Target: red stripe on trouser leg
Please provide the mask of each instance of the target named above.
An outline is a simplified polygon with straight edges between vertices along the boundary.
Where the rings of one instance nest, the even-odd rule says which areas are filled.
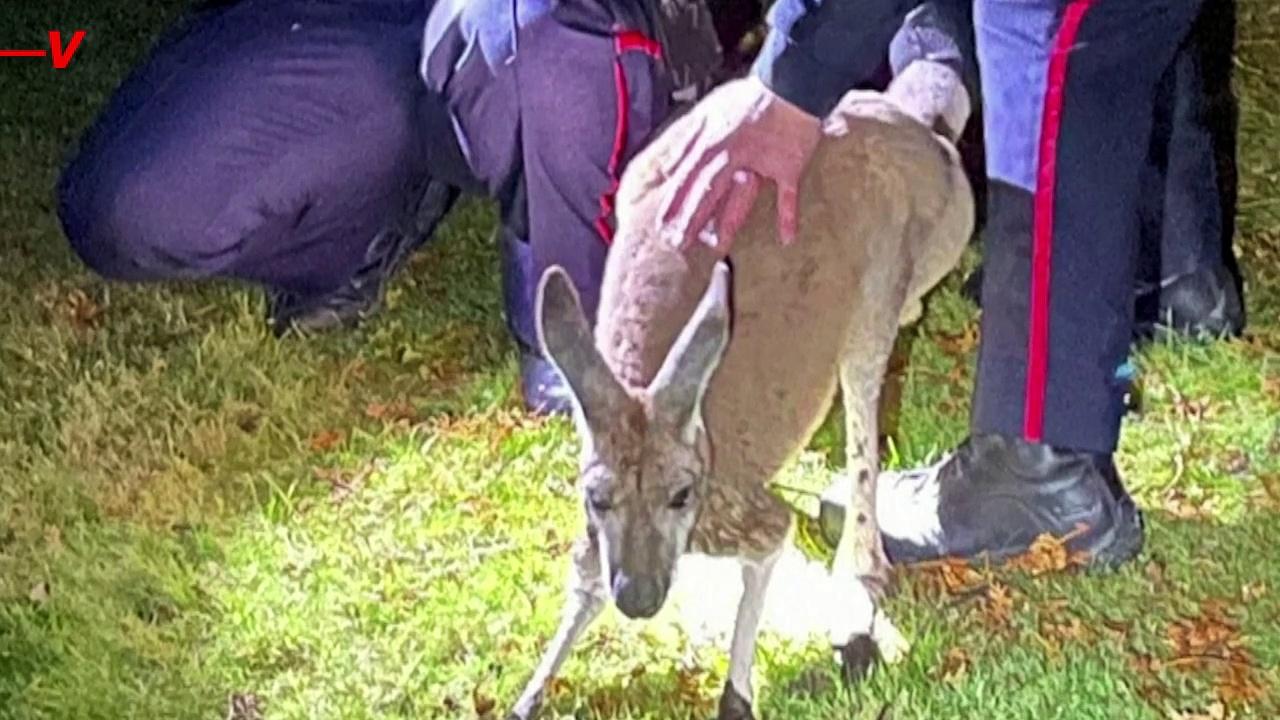
[[[1031,442],[1040,442],[1043,436],[1045,396],[1047,387],[1051,269],[1052,262],[1057,148],[1060,132],[1069,57],[1077,38],[1083,19],[1096,0],[1072,0],[1068,5],[1051,53],[1039,144],[1039,161],[1034,199],[1034,213],[1030,303],[1030,321],[1024,416],[1024,437]]]
[[[662,58],[662,51],[659,43],[638,31],[629,30],[619,32],[616,36],[616,46],[618,54],[633,51],[638,51],[657,59]]]
[[[599,198],[600,211],[593,226],[606,244],[612,243],[613,230],[607,221],[614,209],[615,197],[619,183],[620,170],[627,144],[630,97],[624,68],[621,59],[625,52],[640,52],[655,58],[661,58],[661,48],[659,44],[638,31],[621,31],[615,37],[614,75],[616,99],[616,115],[614,144],[607,168],[609,187]]]

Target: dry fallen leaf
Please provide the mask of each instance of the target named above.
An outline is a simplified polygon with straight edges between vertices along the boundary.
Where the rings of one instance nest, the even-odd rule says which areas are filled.
[[[1210,662],[1216,659],[1224,660],[1245,659],[1242,641],[1238,633],[1238,625],[1228,614],[1226,606],[1220,601],[1208,601],[1202,604],[1202,612],[1198,616],[1181,618],[1170,624],[1167,630],[1167,638],[1175,657],[1181,659],[1184,665],[1195,665],[1199,659]]]
[[[387,403],[372,402],[366,407],[365,414],[368,418],[388,423],[412,423],[417,421],[417,413],[415,408],[405,400],[401,399]]]
[[[1215,694],[1222,703],[1232,707],[1251,704],[1265,697],[1266,689],[1254,668],[1242,665],[1232,664],[1220,672],[1215,686]]]
[[[64,311],[71,324],[78,329],[83,330],[98,327],[101,323],[105,308],[94,301],[83,290],[77,289],[70,292],[64,303]]]
[[[1059,537],[1046,533],[1042,534],[1036,538],[1026,552],[1010,561],[1009,566],[1035,576],[1062,571],[1070,568],[1082,566],[1087,563],[1087,558],[1082,554],[1071,554],[1066,546],[1070,541],[1087,530],[1086,526],[1078,525],[1073,531],[1065,536]]]
[[[677,695],[681,704],[691,709],[690,715],[699,716],[709,715],[713,712],[716,704],[715,693],[707,684],[713,682],[704,668],[686,662],[678,669],[676,678],[677,684]]]
[[[942,580],[947,591],[952,594],[962,594],[970,592],[986,584],[986,578],[974,568],[962,559],[948,559],[939,567]]]
[[[1217,414],[1210,398],[1206,396],[1196,399],[1189,399],[1174,390],[1174,401],[1173,406],[1176,413],[1182,420],[1195,423],[1212,419]]]
[[[487,716],[492,713],[496,706],[496,700],[484,694],[478,685],[472,690],[473,707],[477,716],[482,718]]]
[[[1014,606],[1014,599],[1012,591],[1008,586],[998,582],[993,582],[989,585],[983,606],[987,619],[992,625],[1000,627],[1007,627],[1012,617]]]
[[[944,681],[953,682],[965,678],[971,664],[971,660],[967,652],[961,648],[951,648],[945,653],[941,667],[941,676]]]
[[[938,346],[945,352],[951,355],[968,357],[977,346],[979,341],[979,324],[975,322],[969,322],[960,334],[942,335],[937,341]]]
[[[317,452],[326,452],[331,450],[341,443],[345,438],[345,432],[338,430],[322,430],[311,436],[307,442],[312,451]]]

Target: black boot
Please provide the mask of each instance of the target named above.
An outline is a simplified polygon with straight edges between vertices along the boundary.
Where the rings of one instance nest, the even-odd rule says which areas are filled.
[[[1140,338],[1150,338],[1158,327],[1187,335],[1237,336],[1244,330],[1245,314],[1238,284],[1224,265],[1212,269],[1204,268],[1162,281],[1161,287],[1148,290],[1137,297],[1137,332]]]
[[[538,281],[529,244],[505,228],[499,227],[496,232],[499,242],[505,313],[508,327],[519,348],[521,391],[526,409],[533,414],[566,416],[572,413],[572,399],[568,385],[553,364],[543,357],[539,349],[536,327],[536,290]]]
[[[891,563],[906,564],[951,557],[974,559],[985,556],[996,562],[1026,551],[1038,536],[1047,532],[1057,537],[1073,536],[1066,547],[1072,552],[1085,552],[1093,564],[1108,567],[1122,564],[1137,555],[1143,545],[1144,533],[1141,514],[1121,484],[1111,456],[1058,450],[1047,446],[994,435],[974,435],[940,463],[922,470],[880,473],[877,491],[877,517]],[[823,534],[833,547],[839,541],[848,489],[847,480],[830,489],[823,498],[821,518]],[[1087,527],[1077,532],[1077,524]]]
[[[408,223],[385,229],[374,237],[366,251],[365,262],[349,280],[334,291],[321,295],[304,297],[288,292],[268,291],[268,319],[277,337],[290,331],[317,332],[355,325],[371,316],[380,306],[387,283],[403,265],[409,256],[427,241],[456,201],[460,193],[456,187],[430,180]]]

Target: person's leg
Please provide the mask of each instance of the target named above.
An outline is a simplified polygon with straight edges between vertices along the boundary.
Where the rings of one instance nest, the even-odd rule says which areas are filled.
[[[1103,564],[1122,562],[1139,552],[1143,535],[1139,513],[1123,489],[1112,461],[1124,405],[1126,359],[1131,338],[1141,169],[1146,158],[1156,87],[1196,16],[1199,0],[1157,0],[1141,3],[1113,0],[977,1],[975,23],[986,114],[987,168],[990,177],[981,341],[970,438],[938,465],[882,481],[887,551],[896,563],[949,555],[1005,557],[1025,550],[1042,532],[1071,537],[1070,547]]]
[[[519,287],[512,287],[513,328],[527,352],[526,385],[531,404],[543,403],[567,411],[568,396],[545,391],[560,385],[551,367],[536,356],[536,336],[533,330],[533,290],[545,269],[558,264],[568,272],[580,294],[588,317],[594,322],[604,264],[613,233],[614,193],[625,166],[668,115],[670,87],[661,72],[660,50],[655,41],[636,28],[612,29],[608,17],[594,15],[582,4],[566,3],[556,12],[522,29],[515,73],[520,106],[525,212],[513,212],[507,227],[508,251],[521,267]]]
[[[396,0],[369,3],[242,0],[200,11],[163,38],[149,58],[122,84],[86,136],[58,182],[59,214],[71,245],[91,268],[108,277],[134,281],[223,277],[265,285],[274,295],[273,314],[278,330],[295,320],[318,325],[360,317],[375,304],[382,279],[422,236],[419,220],[428,232],[456,193],[429,183],[431,107],[414,72],[424,14],[419,3]]]
[[[428,86],[443,88],[473,174],[499,203],[501,222],[497,234],[501,255],[506,321],[520,351],[522,392],[527,409],[540,414],[568,413],[571,405],[562,377],[540,353],[534,321],[536,286],[546,268],[556,264],[568,271],[590,314],[594,316],[613,219],[613,192],[626,164],[669,113],[673,86],[652,31],[630,26],[615,14],[622,6],[570,0],[553,5],[517,8],[500,0],[477,0],[469,4],[441,5],[428,25],[427,49],[422,66]],[[687,70],[707,64],[699,52],[668,61]],[[713,27],[695,28],[715,43]]]
[[[1136,295],[1136,339],[1149,339],[1158,325],[1184,333],[1237,334],[1243,330],[1245,319],[1240,278],[1233,249],[1235,201],[1235,101],[1231,90],[1232,52],[1234,45],[1234,0],[1205,4],[1191,33],[1160,85],[1154,108],[1154,123],[1147,167],[1144,173],[1141,208],[1142,224]],[[965,282],[964,295],[980,303],[981,267]]]
[[[1208,72],[1219,53],[1230,55],[1233,36],[1221,37],[1223,29],[1233,27],[1221,19],[1222,9],[1217,4],[1206,7],[1165,80],[1152,138],[1151,155],[1144,194],[1143,265],[1137,305],[1137,316],[1142,337],[1149,336],[1157,325],[1188,333],[1237,334],[1243,329],[1244,316],[1239,287],[1233,275],[1232,233],[1229,216],[1234,212],[1229,186],[1234,185],[1232,177],[1224,177],[1217,161],[1225,150],[1230,158],[1230,124],[1221,122],[1222,110],[1230,111],[1230,77]],[[1209,82],[1226,83],[1211,89]]]

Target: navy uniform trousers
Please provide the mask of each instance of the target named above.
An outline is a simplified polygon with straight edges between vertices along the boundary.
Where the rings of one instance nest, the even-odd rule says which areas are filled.
[[[1236,199],[1235,143],[1237,112],[1231,86],[1235,24],[1235,0],[1205,0],[1193,30],[1159,86],[1150,154],[1144,181],[1143,227],[1139,274],[1141,295],[1137,312],[1141,322],[1154,319],[1157,282],[1222,264],[1239,284],[1239,272],[1232,245]]]
[[[321,295],[339,288],[370,262],[371,242],[387,231],[425,240],[460,193],[477,193],[498,200],[509,236],[504,248],[508,320],[519,342],[536,347],[531,299],[542,268],[554,263],[567,267],[592,313],[611,230],[612,194],[623,166],[666,115],[670,92],[657,44],[644,24],[644,6],[572,0],[560,3],[486,0],[233,0],[207,3],[169,30],[114,94],[86,134],[58,181],[58,210],[68,242],[89,267],[108,278],[139,281],[220,277],[243,280],[299,296]]]
[[[1127,385],[1126,360],[1132,337],[1145,175],[1160,91],[1199,14],[1202,0],[975,0],[973,19],[983,98],[989,204],[985,246],[982,331],[972,423],[975,431],[998,433],[1075,450],[1110,452],[1116,447]]]

